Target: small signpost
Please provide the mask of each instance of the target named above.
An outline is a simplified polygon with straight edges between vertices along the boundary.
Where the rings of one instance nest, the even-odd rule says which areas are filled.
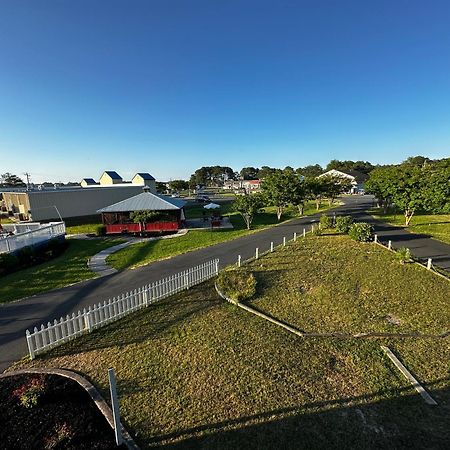
[[[108,371],[109,382],[113,416],[115,437],[116,443],[118,446],[122,444],[123,440],[121,429],[120,416],[118,400],[116,385],[115,373],[113,368],[109,368]]]

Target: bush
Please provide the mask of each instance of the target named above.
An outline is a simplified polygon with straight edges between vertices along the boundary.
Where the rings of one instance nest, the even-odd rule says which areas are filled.
[[[8,273],[9,272],[13,271],[18,267],[19,263],[19,259],[14,255],[7,253],[3,253],[1,254],[0,255],[0,274]]]
[[[68,245],[66,241],[62,241],[58,239],[51,239],[48,243],[46,249],[47,252],[50,252],[52,258],[60,255],[64,252]]]
[[[97,225],[95,229],[95,234],[98,236],[105,236],[106,234],[106,226],[102,225]]]
[[[320,216],[320,228],[323,229],[328,229],[333,227],[333,218],[324,214]]]
[[[409,248],[401,247],[396,252],[396,256],[402,265],[403,264],[406,262],[410,262],[412,261],[412,257],[411,252]]]
[[[348,234],[353,239],[360,242],[368,242],[372,239],[373,231],[373,226],[367,223],[362,222],[360,223],[355,223],[350,226]]]
[[[35,255],[35,249],[30,246],[26,246],[17,251],[17,255],[20,265],[25,266],[31,265],[33,263]]]
[[[20,404],[26,408],[32,408],[37,405],[40,397],[45,393],[46,385],[45,381],[44,376],[37,375],[32,378],[26,383],[20,387],[13,391],[12,395],[18,399]]]
[[[340,216],[336,217],[336,222],[335,227],[336,225],[336,231],[339,233],[348,233],[350,227],[353,223],[353,218],[350,216]]]
[[[321,229],[318,224],[317,226],[313,225],[311,231],[311,235],[315,236],[319,236],[323,234],[322,233]]]
[[[236,302],[239,302],[251,298],[256,292],[256,279],[252,273],[242,269],[238,270],[234,269],[232,270],[226,270],[221,272],[218,277],[216,283],[219,290],[228,298]]]

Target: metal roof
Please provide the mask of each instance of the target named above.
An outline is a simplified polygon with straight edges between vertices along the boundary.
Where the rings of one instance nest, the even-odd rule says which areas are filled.
[[[82,181],[84,181],[89,184],[96,184],[96,181],[92,178],[83,178]]]
[[[144,180],[155,180],[155,178],[151,175],[148,173],[138,173],[134,176],[136,177],[137,175],[141,176]]]
[[[105,173],[111,177],[113,179],[118,179],[122,180],[122,178],[117,172],[113,171],[106,171],[103,173]]]
[[[160,195],[153,194],[149,192],[143,192],[130,198],[98,210],[99,213],[112,212],[125,212],[147,210],[153,211],[172,210],[178,210],[184,207],[186,203],[185,201]]]

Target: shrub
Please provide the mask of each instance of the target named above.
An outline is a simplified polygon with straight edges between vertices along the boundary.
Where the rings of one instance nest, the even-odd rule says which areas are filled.
[[[106,226],[102,225],[97,225],[95,229],[95,234],[98,236],[105,236],[106,234]]]
[[[333,218],[324,214],[320,216],[320,228],[323,229],[328,229],[333,227]]]
[[[335,227],[336,225],[336,231],[339,233],[348,233],[350,227],[353,223],[353,218],[350,216],[340,216],[336,217],[336,222]]]
[[[41,396],[45,391],[45,380],[43,376],[35,376],[26,383],[20,387],[13,391],[12,395],[18,399],[21,405],[27,408],[32,408],[37,405],[38,401]]]
[[[52,239],[48,242],[46,250],[50,252],[52,257],[55,257],[60,255],[64,252],[68,245],[66,241],[62,241],[58,239]]]
[[[313,224],[311,231],[311,235],[315,236],[319,236],[322,235],[322,232],[320,227],[318,226],[320,225],[314,226]]]
[[[360,242],[368,242],[372,239],[373,229],[372,225],[362,222],[360,223],[355,223],[350,226],[348,234],[353,239]]]
[[[17,252],[17,255],[20,265],[27,266],[32,264],[35,255],[35,251],[33,247],[29,246],[26,246],[22,248]]]
[[[0,254],[0,274],[8,273],[9,272],[14,270],[18,267],[19,263],[19,262],[18,258],[14,255],[7,253],[4,253]]]
[[[411,252],[409,248],[401,247],[396,252],[396,256],[402,265],[403,264],[406,262],[410,262],[412,261],[412,257]]]
[[[251,298],[256,292],[256,279],[252,273],[242,269],[238,270],[235,269],[231,270],[225,270],[220,273],[217,279],[217,287],[226,297],[236,302],[242,301]]]

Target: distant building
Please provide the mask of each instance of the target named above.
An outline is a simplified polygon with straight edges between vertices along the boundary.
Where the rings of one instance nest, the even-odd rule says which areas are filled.
[[[226,182],[225,180],[223,188],[227,190],[240,191],[252,192],[257,191],[261,188],[261,180],[231,180]]]
[[[104,171],[99,180],[101,186],[102,185],[108,185],[119,184],[123,183],[123,179],[122,178],[117,172],[113,171]]]
[[[149,192],[156,193],[155,179],[150,174],[142,172],[134,176],[132,182],[124,182],[117,172],[107,171],[100,178],[100,183],[96,183],[93,178],[85,178],[81,181],[80,186],[33,189],[27,191],[26,189],[3,190],[3,201],[7,211],[18,216],[22,220],[44,221],[92,216],[99,216],[97,210],[129,198],[142,192],[142,187],[147,186]]]
[[[345,178],[351,182],[352,186],[350,193],[354,194],[356,193],[360,193],[364,192],[364,186],[365,182],[368,178],[368,175],[357,171],[341,171],[334,169],[332,169],[320,175],[318,178],[326,176],[331,176]]]

